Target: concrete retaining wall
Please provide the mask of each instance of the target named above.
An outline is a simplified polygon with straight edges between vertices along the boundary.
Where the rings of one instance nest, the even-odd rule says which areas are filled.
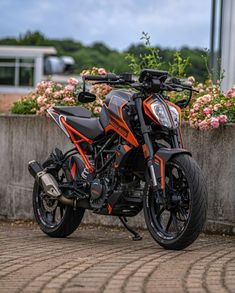
[[[70,149],[71,144],[63,133],[49,118],[31,116],[5,115],[0,117],[0,217],[11,219],[30,219],[33,217],[32,212],[31,195],[33,181],[27,170],[27,163],[34,158],[42,162],[48,155],[56,146],[64,150]],[[183,134],[186,146],[190,150],[205,174],[208,186],[209,198],[208,221],[205,229],[212,232],[235,233],[235,187],[234,183],[235,175],[235,124],[228,125],[221,129],[214,130],[209,132],[200,132],[190,128],[186,123],[183,127]],[[85,223],[92,223],[114,225],[120,223],[117,219],[110,217],[98,216],[88,212],[85,219]],[[130,220],[134,226],[145,227],[142,215],[140,215]]]

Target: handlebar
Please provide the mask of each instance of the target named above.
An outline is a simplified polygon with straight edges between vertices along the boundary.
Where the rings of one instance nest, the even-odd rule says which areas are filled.
[[[192,86],[181,84],[168,83],[164,83],[163,85],[162,83],[162,90],[171,91],[175,91],[180,92],[184,90],[193,91],[197,92],[197,90],[194,90],[192,87]]]
[[[152,80],[148,81],[137,82],[132,79],[132,75],[127,73],[119,75],[117,75],[113,73],[107,73],[109,74],[101,75],[84,75],[83,78],[84,85],[86,80],[89,81],[95,81],[96,83],[94,84],[105,83],[119,85],[127,84],[133,88],[134,88],[143,92],[149,93],[167,91],[172,91],[181,92],[185,90],[189,91],[190,92],[188,100],[182,104],[182,107],[186,107],[189,103],[191,99],[193,90],[194,91],[198,92],[191,87],[193,86],[186,85],[181,83],[180,79],[174,78],[168,79],[165,83],[163,82],[159,79],[155,77],[152,78]]]
[[[103,83],[119,82],[120,84],[123,83],[133,83],[134,81],[132,78],[132,74],[126,73],[120,74],[122,75],[117,75],[113,73],[107,73],[109,74],[101,75],[84,75],[83,78],[84,80],[105,82]]]

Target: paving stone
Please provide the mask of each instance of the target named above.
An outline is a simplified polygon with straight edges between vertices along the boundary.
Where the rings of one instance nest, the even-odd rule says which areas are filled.
[[[142,231],[143,240],[139,242],[133,242],[130,238],[128,232],[121,229],[110,229],[102,227],[84,226],[78,229],[72,236],[65,239],[50,238],[44,235],[36,225],[17,225],[5,222],[0,222],[0,293],[7,293],[23,292],[32,293],[36,292],[51,293],[115,293],[124,292],[128,293],[187,292],[235,292],[235,237],[208,236],[202,235],[193,245],[182,251],[166,251],[153,241],[147,231]]]

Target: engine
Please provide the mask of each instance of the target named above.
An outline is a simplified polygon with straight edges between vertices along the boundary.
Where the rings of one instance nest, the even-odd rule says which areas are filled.
[[[133,216],[137,214],[142,208],[142,204],[143,186],[141,186],[140,180],[131,174],[127,171],[121,172],[115,172],[114,168],[110,167],[107,175],[101,178],[97,179],[97,178],[92,181],[90,189],[90,204],[92,208],[94,208],[96,213],[105,214],[111,214],[117,216]]]
[[[105,203],[105,201],[107,197],[107,192],[108,190],[107,185],[104,178],[100,179],[94,179],[91,184],[90,187],[90,203],[91,207],[95,209],[99,209],[102,208]]]
[[[89,182],[85,192],[89,194],[89,199],[90,205],[94,212],[101,214],[110,214],[118,216],[135,216],[142,208],[143,185],[142,187],[140,181],[135,175],[133,175],[131,170],[126,169],[127,165],[125,163],[131,151],[131,147],[125,144],[119,144],[114,147],[111,152],[101,158],[102,164],[97,159],[95,169],[97,170],[101,170],[103,165],[107,165],[107,167],[103,168],[102,172],[97,172],[95,177],[87,171],[80,159],[76,158],[76,165],[80,167],[76,169],[79,172],[78,177],[82,178]],[[108,160],[111,163],[107,164]],[[71,166],[74,165],[72,161]]]

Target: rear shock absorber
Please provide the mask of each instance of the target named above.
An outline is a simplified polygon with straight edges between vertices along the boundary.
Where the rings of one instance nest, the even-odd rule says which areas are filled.
[[[86,180],[90,172],[89,173],[89,168],[86,166],[83,170],[81,174],[81,177],[85,180]]]

